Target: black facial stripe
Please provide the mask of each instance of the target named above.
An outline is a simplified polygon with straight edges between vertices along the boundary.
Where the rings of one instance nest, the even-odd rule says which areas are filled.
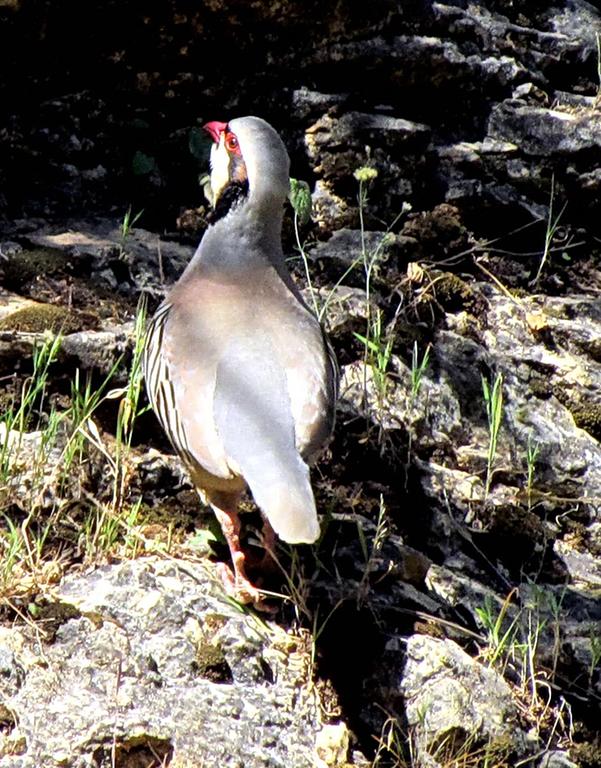
[[[240,154],[235,154],[230,156],[228,171],[229,179],[236,181],[241,181],[247,178],[247,174],[245,162]]]
[[[217,200],[214,209],[207,217],[209,224],[214,224],[242,202],[248,196],[248,180],[242,181],[233,181],[227,184],[222,191]]]

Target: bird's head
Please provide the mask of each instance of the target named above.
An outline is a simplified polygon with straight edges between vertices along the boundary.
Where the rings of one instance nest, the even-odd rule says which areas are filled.
[[[281,205],[289,192],[289,157],[282,141],[276,131],[265,121],[257,117],[251,116],[233,119],[228,123],[213,121],[205,124],[204,129],[211,137],[213,141],[210,158],[211,171],[210,184],[214,206],[228,187],[235,187],[248,193],[249,198],[260,204],[270,201]]]

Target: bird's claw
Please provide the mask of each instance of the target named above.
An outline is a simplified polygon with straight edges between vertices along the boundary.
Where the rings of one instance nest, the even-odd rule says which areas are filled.
[[[266,598],[247,578],[240,573],[236,573],[224,563],[217,563],[217,570],[223,585],[226,594],[237,602],[244,605],[252,605],[257,610],[267,613],[273,613],[277,611],[277,607],[266,603]]]

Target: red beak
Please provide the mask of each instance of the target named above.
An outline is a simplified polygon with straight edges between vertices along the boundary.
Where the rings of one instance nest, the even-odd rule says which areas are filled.
[[[215,143],[219,143],[220,137],[223,132],[227,129],[227,123],[223,122],[216,121],[212,121],[207,123],[203,126],[203,130],[207,132]]]

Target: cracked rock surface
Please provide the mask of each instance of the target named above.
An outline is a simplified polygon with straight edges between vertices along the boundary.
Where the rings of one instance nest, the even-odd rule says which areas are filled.
[[[513,765],[596,768],[601,764],[601,670],[599,665],[601,510],[601,147],[597,33],[601,26],[599,4],[578,0],[305,2],[172,2],[159,8],[97,0],[76,4],[0,2],[0,99],[0,411],[0,601],[0,766],[244,766],[390,766]],[[199,125],[253,112],[266,118],[280,131],[292,157],[291,175],[310,184],[313,222],[297,222],[287,208],[283,244],[295,280],[329,332],[342,372],[337,427],[330,447],[312,474],[324,535],[315,548],[278,549],[281,568],[265,578],[266,587],[284,595],[267,621],[225,602],[211,561],[225,557],[211,522],[151,414],[141,412],[121,466],[114,460],[118,418],[134,354],[136,308],[142,294],[151,313],[189,260],[207,223],[200,178],[207,170],[208,150]],[[31,385],[35,353],[57,332],[64,336],[43,397],[16,421],[21,395]],[[104,387],[101,406],[76,425],[81,463],[64,477],[65,451],[73,442],[73,381]],[[503,394],[494,451],[483,382]],[[248,500],[244,534],[253,543],[257,516]],[[50,448],[47,436],[52,413],[64,416]]]
[[[236,766],[313,766],[317,758],[317,748],[323,726],[318,690],[310,684],[310,656],[299,640],[277,627],[245,615],[225,600],[207,568],[186,563],[142,559],[67,577],[53,594],[55,615],[47,619],[44,630],[53,634],[45,643],[34,630],[4,631],[0,637],[3,710],[14,726],[2,736],[1,764],[8,767],[71,766],[112,766],[111,755],[136,752],[168,756],[171,765],[196,765],[200,755],[205,764]]]

